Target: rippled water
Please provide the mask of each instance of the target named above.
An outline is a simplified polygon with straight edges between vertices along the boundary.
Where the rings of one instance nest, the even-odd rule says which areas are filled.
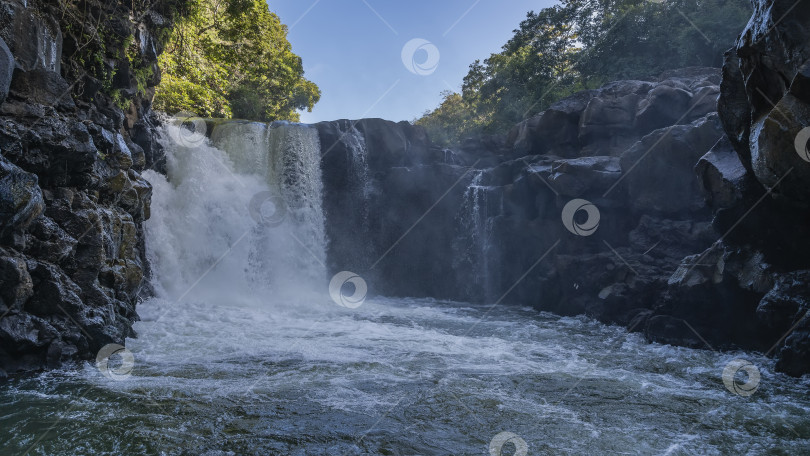
[[[423,300],[372,299],[356,310],[339,308],[326,297],[302,302],[208,304],[193,297],[181,304],[155,299],[140,305],[143,321],[135,325],[140,338],[127,341],[136,363],[129,378],[109,380],[91,363],[9,382],[0,387],[0,442],[3,454],[94,454],[249,455],[283,454],[488,455],[491,439],[501,432],[513,432],[526,442],[529,454],[803,454],[810,452],[810,379],[795,379],[772,373],[772,361],[753,354],[711,352],[644,343],[639,336],[583,318],[564,318],[525,309],[479,306]],[[735,357],[749,359],[763,374],[759,389],[749,398],[730,393],[720,379],[724,366]],[[513,454],[512,443],[503,446],[503,454]]]
[[[810,454],[810,378],[796,379],[773,373],[772,361],[756,354],[715,352],[646,344],[639,336],[583,318],[563,318],[526,309],[418,300],[375,298],[354,309],[340,307],[326,294],[325,244],[317,167],[320,148],[314,131],[305,126],[237,123],[215,135],[224,149],[185,138],[175,126],[166,129],[179,143],[166,143],[168,176],[144,173],[154,187],[151,219],[145,223],[153,285],[159,296],[139,305],[138,338],[126,341],[135,361],[130,376],[116,380],[103,375],[96,365],[87,363],[0,384],[0,454],[93,455],[115,454],[216,455],[499,455],[497,442],[512,438],[500,448],[502,455],[521,454]],[[721,377],[727,363],[740,357],[753,363],[762,375],[758,390],[747,398],[728,391]],[[283,224],[267,224],[249,210],[253,199],[273,191],[286,208]],[[263,166],[238,166],[259,161]]]

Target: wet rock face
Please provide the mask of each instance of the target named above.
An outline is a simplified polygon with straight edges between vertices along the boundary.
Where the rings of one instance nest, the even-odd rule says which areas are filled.
[[[649,311],[661,300],[669,279],[686,255],[705,250],[717,239],[694,165],[724,135],[714,107],[719,91],[720,69],[696,68],[669,73],[653,81],[620,81],[561,100],[543,113],[516,126],[506,137],[475,138],[464,141],[457,151],[435,149],[411,127],[375,121],[335,122],[318,125],[325,154],[323,162],[330,268],[337,272],[354,266],[377,293],[492,302],[501,300],[565,314],[585,313],[606,321],[628,323],[643,311]],[[560,218],[568,202],[580,199],[598,209],[598,227],[586,236],[576,234],[579,218],[567,224]],[[370,186],[360,183],[363,171]]]
[[[619,81],[611,83],[597,90],[584,91],[559,101],[543,112],[519,124],[510,131],[507,140],[508,152],[512,159],[530,155],[550,155],[566,158],[573,158],[581,156],[619,156],[630,146],[654,130],[678,124],[686,125],[717,110],[716,104],[719,91],[720,74],[716,69],[704,68],[689,68],[681,70],[669,72],[654,81]]]
[[[0,37],[0,104],[4,101],[8,93],[11,82],[13,72],[15,65],[15,61],[13,55],[6,44],[4,40]]]
[[[77,37],[56,5],[37,1],[0,0],[0,217],[0,374],[57,366],[68,359],[93,359],[100,348],[109,343],[123,343],[137,317],[135,306],[147,270],[142,223],[148,218],[151,187],[140,175],[146,167],[160,163],[161,151],[155,140],[154,117],[131,72],[124,72],[126,35],[142,37],[139,58],[143,65],[154,65],[157,56],[153,39],[158,23],[171,24],[159,14],[165,2],[157,2],[149,12],[132,12],[129,2],[89,2],[84,14],[96,16],[77,19],[92,24],[100,17],[104,29],[115,34],[106,37],[105,54],[97,56],[119,75],[113,85],[130,105],[126,113],[112,101],[111,93],[100,90],[102,74],[76,74]]]
[[[723,70],[719,111],[728,141],[705,156],[697,168],[715,211],[715,227],[730,233],[719,247],[728,251],[740,251],[739,255],[724,260],[724,269],[746,271],[746,258],[756,258],[766,284],[759,287],[736,285],[737,289],[746,288],[752,292],[748,306],[755,305],[759,333],[768,335],[768,346],[762,349],[778,357],[777,368],[794,376],[810,372],[810,333],[807,328],[807,271],[810,267],[810,244],[806,236],[810,211],[810,157],[806,143],[810,135],[810,39],[810,9],[791,1],[775,0],[754,1],[754,15],[734,47],[727,52]]]
[[[769,138],[773,133],[768,125],[758,134],[752,120],[765,115],[745,106],[747,69],[727,66],[724,70],[696,68],[670,72],[652,81],[619,81],[571,96],[516,126],[506,137],[471,138],[454,151],[437,149],[413,127],[374,120],[332,122],[318,125],[325,154],[323,165],[330,268],[335,272],[348,269],[365,277],[373,291],[382,294],[526,305],[566,315],[584,314],[643,333],[651,341],[696,347],[757,349],[777,356],[779,369],[797,376],[810,370],[807,320],[800,320],[807,310],[806,270],[810,269],[810,243],[799,234],[806,232],[807,216],[787,195],[769,197],[769,180],[761,178],[756,160],[767,151],[768,160],[779,158],[787,146]],[[766,148],[739,148],[757,135]]]
[[[807,145],[795,146],[796,138],[802,130],[810,125],[810,28],[810,10],[804,4],[781,0],[759,0],[754,2],[755,13],[733,49],[728,53],[724,67],[723,95],[720,112],[727,132],[743,163],[764,187],[805,207],[810,203],[807,187],[810,176],[810,162],[807,155]]]
[[[453,181],[472,179],[467,168],[453,163],[460,159],[451,153],[432,146],[422,128],[378,119],[364,119],[357,121],[342,120],[317,124],[322,148],[322,163],[324,190],[323,206],[326,217],[328,267],[334,273],[347,270],[363,276],[374,293],[399,296],[428,296],[442,298],[452,297],[454,282],[445,278],[453,271],[448,266],[455,232],[448,227],[448,215],[457,212],[466,183],[452,186]],[[436,202],[432,211],[426,210]]]
[[[38,179],[36,175],[24,171],[0,156],[0,237],[18,231],[24,230],[44,212],[45,207],[41,190],[38,185]]]

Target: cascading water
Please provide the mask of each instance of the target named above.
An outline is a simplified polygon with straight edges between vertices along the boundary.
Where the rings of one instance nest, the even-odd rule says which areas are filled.
[[[255,227],[256,235],[251,241],[252,249],[249,262],[253,280],[277,289],[285,284],[320,283],[325,279],[325,245],[324,216],[322,208],[322,184],[320,174],[320,144],[316,128],[304,125],[278,122],[271,124],[248,122],[228,122],[216,126],[212,133],[212,144],[226,152],[234,165],[234,172],[240,175],[251,175],[262,178],[268,190],[253,195],[249,204],[252,217],[257,223]]]
[[[364,216],[368,218],[368,201],[373,191],[373,186],[369,178],[368,151],[365,139],[362,133],[358,131],[354,125],[349,124],[341,133],[342,140],[346,145],[351,155],[351,162],[349,167],[350,173],[349,179],[350,185],[350,189],[354,190],[355,195],[361,198],[366,204],[366,211]]]
[[[453,248],[454,254],[454,268],[458,282],[465,290],[464,296],[473,301],[491,301],[494,297],[494,272],[497,252],[492,242],[495,217],[503,213],[503,196],[497,193],[495,188],[483,185],[485,171],[478,171],[465,191],[462,204],[456,219],[457,233]]]
[[[523,308],[441,302],[429,300],[371,298],[354,310],[338,306],[325,295],[329,283],[321,265],[324,249],[317,136],[306,126],[229,123],[215,128],[212,142],[169,125],[166,146],[168,176],[146,173],[154,188],[151,219],[146,222],[148,245],[158,296],[139,304],[138,338],[126,341],[135,365],[124,378],[107,378],[93,363],[12,380],[0,392],[0,428],[4,429],[3,454],[96,454],[234,455],[497,454],[492,445],[514,437],[504,448],[528,448],[528,454],[762,454],[779,448],[784,454],[806,454],[810,448],[810,378],[795,379],[773,372],[773,360],[754,353],[720,353],[646,343],[642,336],[584,318],[560,317]],[[484,185],[486,175],[476,177],[467,192],[460,222],[477,236],[470,243],[470,258],[484,259],[494,251],[488,240],[492,222],[503,210],[500,197]],[[755,395],[743,397],[726,389],[720,375],[731,360],[742,357],[759,366],[761,381]],[[479,269],[469,281],[485,280],[487,269]]]
[[[147,235],[154,240],[149,252],[155,269],[157,288],[172,292],[170,296],[177,297],[189,289],[217,293],[219,289],[236,287],[244,291],[268,290],[288,294],[315,288],[325,280],[325,242],[323,213],[321,209],[322,187],[319,171],[320,144],[315,128],[293,124],[268,124],[244,122],[226,122],[215,127],[211,142],[175,126],[167,126],[167,136],[175,140],[167,141],[167,178],[150,170],[145,175],[155,187],[152,218],[146,224]],[[228,273],[211,274],[206,271],[213,266]],[[195,283],[204,275],[204,283]]]

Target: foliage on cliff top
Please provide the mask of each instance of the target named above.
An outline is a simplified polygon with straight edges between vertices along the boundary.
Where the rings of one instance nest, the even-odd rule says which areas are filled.
[[[246,119],[263,121],[284,120],[299,121],[299,110],[311,109],[320,97],[320,91],[316,85],[305,78],[301,58],[294,54],[287,39],[287,28],[268,7],[264,0],[191,0],[189,12],[175,24],[159,62],[164,77],[156,91],[154,108],[171,114],[180,111],[190,111],[202,116]]]
[[[444,92],[441,106],[426,113],[415,123],[425,126],[435,142],[449,145],[467,136],[505,132],[515,124],[544,110],[560,99],[584,89],[596,88],[609,81],[621,79],[646,79],[666,70],[691,66],[722,67],[722,53],[730,47],[750,16],[751,8],[748,0],[668,0],[661,2],[649,0],[561,0],[560,4],[537,12],[530,12],[500,53],[491,55],[487,60],[474,62],[464,80],[461,93]]]

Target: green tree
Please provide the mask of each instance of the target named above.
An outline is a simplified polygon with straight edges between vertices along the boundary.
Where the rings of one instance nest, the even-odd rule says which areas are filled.
[[[515,124],[543,110],[556,101],[580,90],[597,87],[612,80],[654,77],[666,70],[691,66],[721,66],[723,52],[731,46],[750,15],[750,5],[747,0],[670,0],[660,3],[643,0],[562,0],[560,4],[537,12],[530,12],[500,53],[494,54],[483,62],[477,61],[471,65],[460,94],[443,94],[443,104],[415,122],[427,128],[432,137],[444,138],[446,144],[454,143],[468,135],[505,132]]]
[[[192,0],[188,13],[177,22],[168,39],[164,53],[158,59],[164,78],[156,90],[154,105],[156,109],[168,112],[190,111],[202,116],[236,118],[265,121],[282,120],[299,121],[299,110],[311,110],[320,97],[320,91],[316,85],[305,78],[301,58],[294,54],[287,38],[287,28],[262,0]]]

